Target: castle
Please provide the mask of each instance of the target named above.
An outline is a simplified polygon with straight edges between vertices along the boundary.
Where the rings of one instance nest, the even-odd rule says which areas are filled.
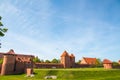
[[[2,62],[4,63],[0,64],[0,71],[1,75],[14,74],[16,74],[25,73],[27,68],[31,68],[32,70],[33,66],[33,62],[32,61],[34,60],[31,60],[35,57],[32,55],[27,55],[19,54],[15,54],[14,50],[11,49],[9,52],[5,53],[0,53],[0,59],[4,61]]]
[[[33,63],[33,60],[34,56],[32,55],[16,54],[14,51],[14,50],[11,49],[9,52],[5,53],[0,53],[0,59],[4,60],[2,61],[4,62],[0,64],[0,73],[1,75],[14,74],[26,73],[31,74],[33,73],[33,68],[78,68],[87,67],[91,67],[91,65],[95,65],[96,63],[96,58],[85,58],[84,56],[82,60],[80,65],[80,62],[79,64],[75,63],[75,56],[72,54],[70,54],[66,51],[63,52],[61,56],[60,63]],[[108,59],[107,62],[105,59],[104,64],[105,68],[112,68],[112,61],[111,63]],[[26,71],[27,70],[29,71]]]
[[[83,57],[83,58],[80,63],[75,63],[75,56],[72,54],[70,54],[66,51],[64,51],[60,57],[61,57],[60,62],[61,63],[36,63],[34,64],[34,68],[83,68],[88,67],[86,68],[91,67],[92,67],[98,63],[96,58]],[[105,65],[103,65],[105,69],[109,69],[112,68],[112,62],[107,63],[103,61],[103,64]]]
[[[34,66],[36,68],[75,68],[84,67],[88,67],[91,65],[87,64],[76,64],[75,61],[75,56],[72,54],[70,54],[66,51],[64,51],[60,57],[61,57],[60,62],[61,63],[35,63]]]

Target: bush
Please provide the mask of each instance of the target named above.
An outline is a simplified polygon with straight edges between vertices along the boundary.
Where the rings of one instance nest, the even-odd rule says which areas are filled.
[[[0,59],[0,64],[4,63],[3,62],[3,59]]]

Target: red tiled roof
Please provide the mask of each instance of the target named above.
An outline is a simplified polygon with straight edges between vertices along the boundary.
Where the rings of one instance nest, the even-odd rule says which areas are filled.
[[[111,64],[113,62],[109,61],[111,60],[105,59],[103,60],[103,64]]]
[[[97,58],[93,58],[83,57],[83,59],[87,62],[85,63],[91,64],[95,64],[97,60],[95,59]]]
[[[65,50],[61,56],[62,57],[69,56],[69,55],[67,51],[66,52]]]

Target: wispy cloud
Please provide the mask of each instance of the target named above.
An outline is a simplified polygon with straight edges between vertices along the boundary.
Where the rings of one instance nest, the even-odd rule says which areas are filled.
[[[90,2],[86,0],[84,1],[76,1],[72,2],[72,0],[69,1],[69,3],[62,3],[63,1],[58,2],[47,0],[36,0],[32,1],[26,0],[23,2],[16,0],[15,1],[11,0],[12,1],[3,1],[0,5],[0,14],[3,18],[3,23],[7,26],[9,30],[6,36],[2,39],[3,43],[1,50],[7,51],[6,50],[11,48],[15,49],[15,51],[19,53],[34,54],[39,56],[40,58],[45,59],[51,59],[55,57],[59,58],[62,52],[65,50],[76,55],[76,60],[80,59],[80,57],[84,56],[99,57],[103,58],[108,56],[109,58],[114,59],[111,57],[115,51],[117,56],[119,52],[119,41],[120,39],[118,34],[120,29],[118,25],[120,24],[116,22],[117,24],[111,20],[106,15],[114,17],[112,19],[116,21],[117,17],[111,13],[112,9],[107,11],[107,7],[108,8],[112,2],[107,3],[105,1],[103,7],[101,7],[102,2]],[[113,9],[115,8],[114,12],[117,12],[117,7],[116,5]],[[68,4],[66,5],[63,4]]]

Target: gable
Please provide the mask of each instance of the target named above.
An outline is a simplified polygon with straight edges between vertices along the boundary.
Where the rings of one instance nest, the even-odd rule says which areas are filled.
[[[88,64],[96,64],[97,60],[96,58],[91,58],[83,57],[84,61]]]

